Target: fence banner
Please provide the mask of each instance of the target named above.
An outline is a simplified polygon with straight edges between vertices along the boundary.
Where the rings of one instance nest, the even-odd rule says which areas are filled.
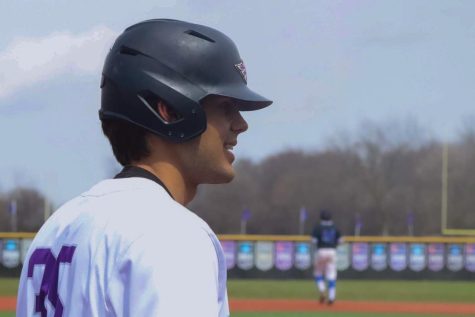
[[[475,272],[475,243],[467,243],[465,246],[465,266],[466,270],[471,272]]]
[[[343,243],[338,246],[336,250],[337,252],[337,270],[339,271],[343,271],[349,269],[351,264],[351,260],[350,253],[351,255],[350,248],[350,244],[348,243]]]
[[[20,251],[19,240],[17,239],[6,239],[8,240],[4,240],[3,246],[2,259],[3,265],[8,268],[15,268],[19,266],[20,264]]]
[[[371,262],[371,268],[376,271],[382,271],[386,269],[387,267],[387,247],[386,243],[374,243],[373,245],[372,243]]]
[[[364,242],[356,242],[352,244],[352,267],[357,271],[363,271],[367,269],[369,265],[369,244]]]
[[[444,256],[445,252],[444,245],[443,243],[430,243],[427,248],[428,254],[428,266],[429,270],[436,272],[442,270],[444,266]]]
[[[20,240],[20,251],[21,263],[23,264],[27,254],[29,248],[33,240],[31,239],[25,239],[27,238]]]
[[[285,271],[290,269],[293,265],[293,242],[289,241],[277,241],[275,245],[275,262],[276,268],[282,271]]]
[[[255,243],[255,267],[262,271],[267,271],[271,269],[274,265],[274,243],[270,241],[259,241]]]
[[[254,261],[254,246],[252,242],[248,241],[242,241],[244,242],[239,242],[238,246],[237,261],[237,267],[243,270],[249,270],[253,267]]]
[[[427,256],[426,255],[426,245],[421,243],[411,243],[409,251],[410,251],[409,256],[409,268],[414,271],[418,272],[424,270],[426,267]]]
[[[310,268],[312,263],[311,248],[311,244],[303,242],[297,242],[295,245],[295,267],[300,270],[306,270]]]
[[[447,268],[451,271],[455,271],[453,272],[460,271],[463,267],[464,266],[463,259],[463,248],[461,244],[449,244],[448,247],[447,264]]]
[[[407,247],[406,243],[390,243],[390,259],[389,264],[392,270],[397,271],[401,271],[406,269],[407,267]]]
[[[237,242],[233,241],[223,240],[225,241],[221,241],[221,244],[225,258],[226,265],[228,270],[229,270],[235,267],[236,263],[236,243]]]

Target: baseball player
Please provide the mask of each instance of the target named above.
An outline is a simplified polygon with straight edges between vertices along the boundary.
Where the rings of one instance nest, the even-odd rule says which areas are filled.
[[[229,316],[226,283],[226,268],[222,249],[216,236],[205,222],[185,207],[194,197],[199,183],[227,183],[234,177],[232,148],[237,144],[237,136],[248,128],[239,111],[262,109],[273,102],[247,88],[246,69],[235,45],[225,34],[208,27],[176,20],[158,19],[142,22],[129,27],[117,38],[106,59],[101,82],[102,99],[99,113],[104,134],[110,142],[115,157],[125,168],[113,179],[104,180],[58,209],[39,231],[30,248],[22,271],[18,295],[17,316],[65,317],[108,316],[194,316],[198,317]]]
[[[333,222],[331,213],[327,210],[322,210],[320,214],[320,222],[315,225],[312,234],[312,240],[316,247],[316,251],[314,265],[314,276],[316,284],[320,294],[320,303],[324,303],[326,299],[325,293],[326,291],[326,286],[325,279],[328,283],[328,297],[327,304],[332,305],[336,298],[336,284],[337,272],[336,263],[337,257],[336,248],[342,241],[340,231],[335,226]]]

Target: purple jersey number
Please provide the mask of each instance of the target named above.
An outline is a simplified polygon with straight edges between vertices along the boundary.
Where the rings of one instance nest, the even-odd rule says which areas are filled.
[[[54,317],[62,317],[63,307],[58,296],[58,280],[60,263],[71,263],[76,246],[63,246],[60,251],[56,260],[51,250],[46,248],[40,248],[35,250],[31,255],[28,266],[28,278],[33,277],[34,267],[36,265],[45,265],[45,268],[39,293],[36,297],[35,304],[35,312],[40,313],[42,317],[47,317],[47,311],[45,305],[46,295],[55,309]]]

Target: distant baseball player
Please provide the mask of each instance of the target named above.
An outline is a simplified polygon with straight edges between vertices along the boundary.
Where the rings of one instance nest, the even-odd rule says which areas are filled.
[[[340,232],[333,223],[331,213],[327,210],[322,210],[320,214],[320,222],[314,226],[312,234],[312,240],[316,246],[316,258],[314,264],[314,275],[316,284],[320,294],[320,303],[324,303],[326,299],[329,305],[333,304],[336,298],[336,289],[337,269],[336,264],[337,256],[336,249],[338,245],[342,240]],[[326,281],[328,284],[328,299],[326,296]]]
[[[45,316],[85,317],[90,316],[205,317],[229,315],[226,285],[226,268],[222,249],[216,236],[205,222],[185,207],[195,196],[198,185],[206,183],[228,183],[234,178],[232,149],[237,145],[237,136],[248,128],[239,111],[260,109],[273,103],[247,88],[246,69],[234,43],[223,33],[205,26],[167,19],[158,19],[141,22],[126,29],[116,40],[106,59],[102,75],[102,97],[100,113],[103,132],[110,142],[115,157],[125,167],[115,178],[102,181],[58,209],[38,232],[27,255],[20,282],[17,309],[17,317]]]

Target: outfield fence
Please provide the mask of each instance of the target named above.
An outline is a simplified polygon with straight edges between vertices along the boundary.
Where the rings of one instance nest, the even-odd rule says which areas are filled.
[[[422,237],[408,236],[346,236],[343,243],[337,249],[337,267],[341,278],[407,279],[446,279],[475,280],[475,237],[458,237],[426,236]],[[261,278],[311,278],[313,274],[314,248],[309,236],[259,235],[219,235],[225,253],[229,276],[234,277]]]
[[[337,267],[341,278],[426,279],[450,279],[475,280],[475,236],[469,237],[425,236],[421,237],[409,236],[344,236],[344,241],[337,249]],[[229,276],[239,278],[311,278],[312,274],[315,249],[309,236],[271,235],[219,235],[225,256]],[[18,233],[0,233],[0,276],[14,276],[19,274],[24,259],[35,233],[20,232]]]

